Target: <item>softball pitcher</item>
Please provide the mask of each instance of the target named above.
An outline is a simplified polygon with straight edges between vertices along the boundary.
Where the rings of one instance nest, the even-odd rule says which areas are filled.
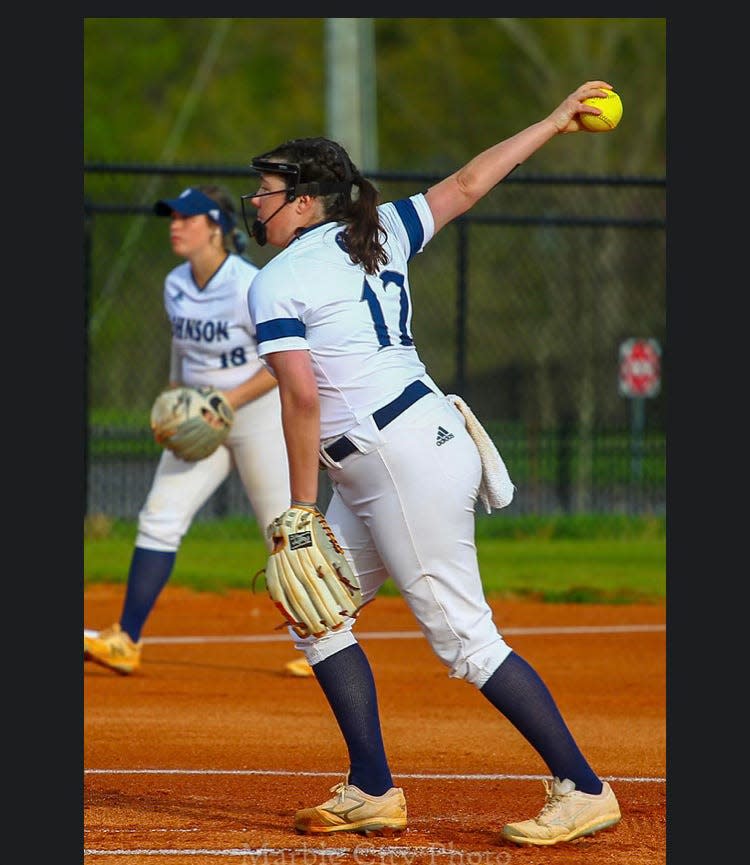
[[[505,824],[501,835],[520,845],[554,845],[616,825],[622,817],[615,794],[587,763],[541,677],[502,639],[484,595],[474,539],[475,507],[483,475],[482,459],[461,411],[428,374],[414,344],[408,263],[445,225],[468,210],[517,166],[557,135],[582,131],[581,114],[598,112],[582,101],[611,86],[600,80],[578,86],[548,117],[483,151],[462,168],[423,193],[380,205],[375,187],[363,177],[341,145],[324,138],[290,139],[251,161],[260,176],[258,191],[245,196],[258,211],[250,232],[259,244],[269,243],[282,249],[260,272],[247,292],[260,355],[279,381],[284,433],[289,458],[292,507],[315,507],[320,461],[326,466],[334,491],[325,516],[359,578],[365,604],[391,576],[436,654],[453,677],[466,680],[517,728],[539,754],[551,772],[545,805],[536,818]],[[403,789],[394,785],[383,742],[373,672],[349,624],[316,637],[291,636],[306,655],[330,705],[348,749],[349,769],[330,800],[296,813],[295,828],[302,833],[375,832],[404,829],[408,819]]]
[[[166,449],[161,455],[148,496],[139,514],[138,529],[128,575],[126,592],[119,621],[102,631],[84,630],[84,657],[126,676],[139,668],[142,650],[141,632],[173,570],[179,546],[196,513],[234,468],[239,474],[261,533],[289,500],[288,466],[281,422],[279,395],[275,380],[260,361],[246,302],[247,289],[259,268],[230,249],[230,243],[241,254],[245,239],[236,227],[235,207],[226,189],[214,185],[188,188],[178,198],[158,201],[153,208],[158,215],[171,217],[170,236],[172,251],[186,259],[165,277],[163,301],[172,328],[170,387],[210,385],[224,392],[236,414],[228,439],[207,457],[196,462],[183,461]],[[288,663],[288,672],[299,676],[312,675],[303,657]]]

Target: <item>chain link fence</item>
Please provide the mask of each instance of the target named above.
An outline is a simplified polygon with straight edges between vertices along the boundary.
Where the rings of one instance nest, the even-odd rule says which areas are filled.
[[[410,265],[415,343],[431,374],[445,392],[458,393],[468,402],[495,441],[519,490],[505,514],[591,513],[664,514],[666,506],[666,369],[651,397],[624,397],[618,388],[621,344],[632,338],[654,340],[666,355],[666,184],[663,178],[521,176],[513,173],[467,214],[446,227]],[[170,329],[162,304],[163,277],[178,263],[169,245],[169,221],[152,215],[153,202],[200,183],[222,182],[236,198],[256,187],[249,169],[223,166],[144,166],[91,164],[84,167],[84,270],[87,432],[85,444],[86,513],[133,520],[146,497],[159,453],[147,426],[151,403],[168,379]],[[198,513],[196,520],[253,515],[237,476],[232,474]],[[407,196],[441,179],[430,175],[382,173],[370,175],[385,201]],[[276,251],[250,242],[246,254],[261,267]]]

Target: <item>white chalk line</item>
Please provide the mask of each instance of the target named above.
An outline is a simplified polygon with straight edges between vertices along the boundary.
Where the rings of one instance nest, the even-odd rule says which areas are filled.
[[[513,627],[501,629],[502,636],[517,635],[559,635],[657,633],[666,631],[666,624],[634,624],[630,625],[522,627]],[[287,632],[278,634],[230,635],[159,636],[143,637],[143,643],[154,645],[184,644],[255,643],[286,642],[290,639]],[[424,639],[424,633],[418,631],[379,631],[357,632],[358,639],[371,640]]]
[[[97,775],[196,775],[243,776],[319,777],[340,778],[341,773],[260,769],[208,769],[152,768],[130,769],[104,768],[84,768],[84,774]],[[537,780],[548,779],[549,775],[526,774],[426,773],[394,773],[394,779],[487,781],[506,780]],[[632,783],[666,783],[666,777],[634,776],[601,776],[602,780]]]

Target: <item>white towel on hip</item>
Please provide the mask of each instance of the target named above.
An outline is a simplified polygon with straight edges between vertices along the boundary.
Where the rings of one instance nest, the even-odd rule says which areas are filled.
[[[515,487],[511,480],[506,466],[494,443],[472,411],[462,398],[454,394],[448,394],[447,398],[452,402],[465,418],[467,431],[473,440],[480,454],[482,469],[482,475],[478,495],[489,515],[493,508],[500,509],[509,505],[513,498]]]

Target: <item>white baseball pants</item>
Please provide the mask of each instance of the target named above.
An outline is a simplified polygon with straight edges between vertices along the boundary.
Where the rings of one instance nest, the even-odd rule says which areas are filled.
[[[475,503],[481,478],[479,451],[466,430],[464,417],[445,396],[428,393],[379,431],[370,417],[346,435],[357,444],[359,450],[328,468],[334,492],[325,515],[360,579],[364,602],[372,599],[389,575],[410,607],[433,650],[450,671],[449,676],[466,679],[480,689],[511,651],[498,631],[483,592],[474,539]],[[302,640],[290,629],[291,636],[313,665],[356,641],[350,620],[341,630]]]

